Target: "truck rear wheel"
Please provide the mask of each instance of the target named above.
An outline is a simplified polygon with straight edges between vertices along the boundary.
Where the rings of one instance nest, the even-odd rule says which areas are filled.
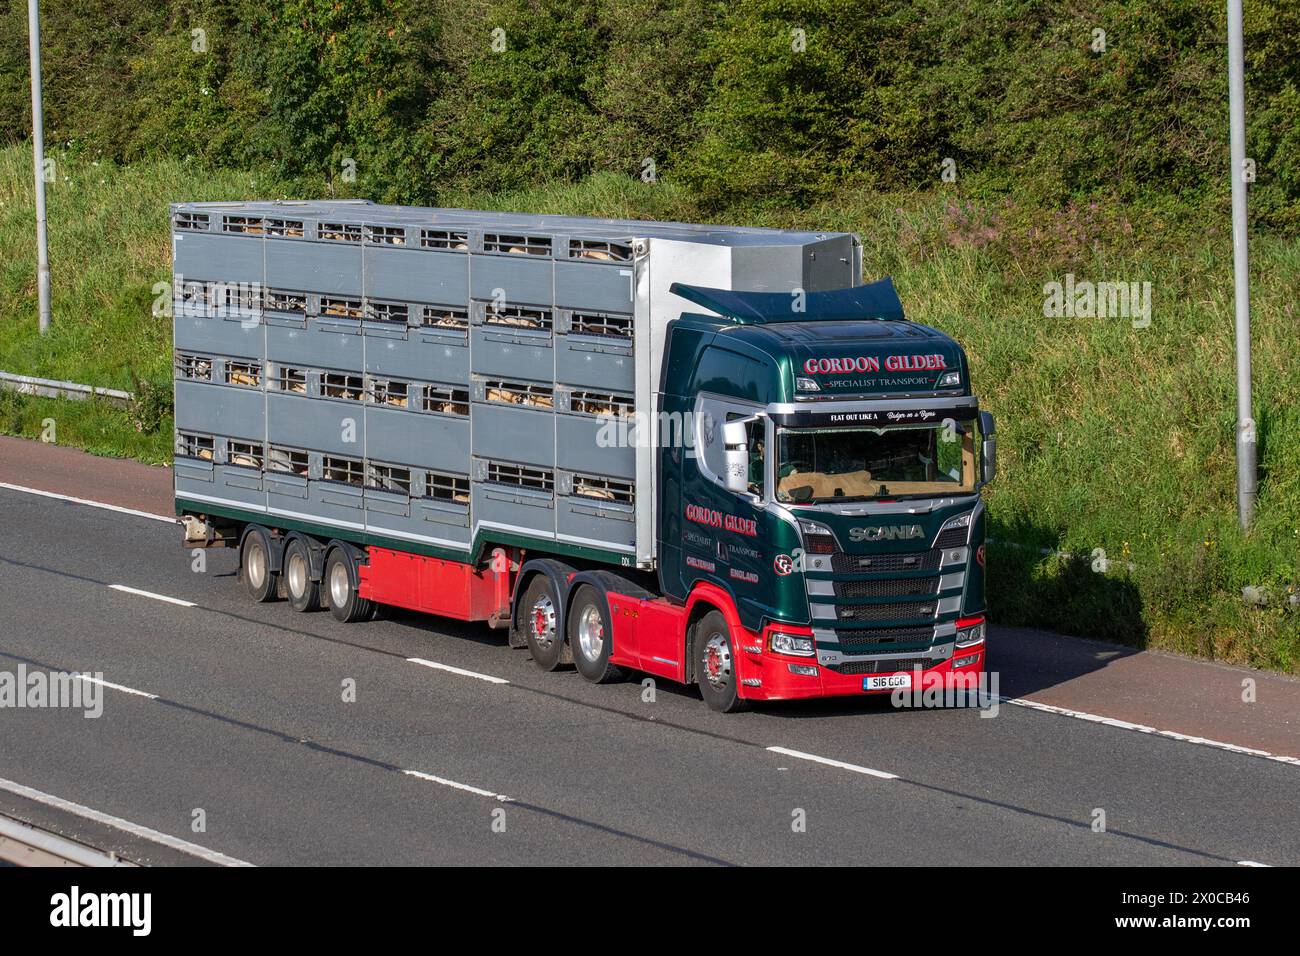
[[[695,657],[695,672],[703,699],[710,709],[722,713],[736,712],[746,708],[748,702],[739,696],[736,660],[727,622],[721,612],[714,609],[696,623],[693,645]]]
[[[359,577],[353,555],[345,548],[336,546],[330,553],[325,564],[322,589],[324,601],[334,618],[344,623],[354,623],[368,618],[373,612],[373,602],[359,597],[357,585]]]
[[[318,609],[320,605],[318,583],[311,578],[310,556],[306,543],[300,538],[294,538],[287,546],[283,563],[283,571],[286,593],[291,607],[296,611],[303,612]]]
[[[563,660],[563,636],[559,631],[557,623],[559,619],[559,600],[550,578],[545,574],[539,573],[532,578],[519,604],[519,612],[522,618],[520,625],[527,646],[535,663],[545,671],[554,671]]]
[[[622,669],[610,663],[612,648],[612,628],[606,599],[594,586],[582,585],[576,591],[567,618],[569,643],[576,669],[584,678],[595,683],[609,683],[622,677]]]
[[[264,603],[273,600],[277,592],[277,574],[271,570],[269,538],[261,528],[253,527],[247,532],[242,543],[240,557],[240,577],[249,594],[256,603]]]

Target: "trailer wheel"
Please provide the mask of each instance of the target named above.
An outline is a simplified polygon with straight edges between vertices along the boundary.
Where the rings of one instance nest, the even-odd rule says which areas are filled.
[[[242,543],[240,555],[240,578],[253,600],[258,603],[263,603],[273,600],[277,593],[277,574],[271,570],[269,538],[261,528],[253,527],[247,532]]]
[[[576,591],[568,616],[569,643],[576,669],[584,678],[595,683],[609,683],[622,677],[622,669],[610,663],[612,647],[612,629],[607,603],[603,595],[591,585],[582,585]]]
[[[311,569],[310,556],[305,542],[300,538],[293,538],[287,546],[283,563],[283,571],[286,593],[291,607],[296,611],[303,612],[319,609],[320,604],[319,584],[311,579]]]
[[[695,672],[703,699],[712,710],[722,713],[736,712],[746,708],[748,702],[739,696],[736,660],[727,622],[721,612],[713,609],[695,624],[695,638],[692,644],[695,655]]]
[[[563,658],[563,637],[557,629],[559,601],[550,578],[546,574],[538,573],[532,578],[519,604],[519,612],[522,618],[521,626],[527,646],[535,663],[546,672],[556,670]]]
[[[359,597],[357,586],[358,576],[356,565],[350,552],[344,547],[336,547],[330,552],[325,564],[322,590],[325,604],[336,619],[344,623],[353,623],[369,618],[373,612],[373,602]]]

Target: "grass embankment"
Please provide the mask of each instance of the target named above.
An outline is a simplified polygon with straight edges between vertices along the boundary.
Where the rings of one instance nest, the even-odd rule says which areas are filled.
[[[945,329],[966,346],[977,392],[999,420],[1000,475],[987,492],[992,521],[990,600],[994,619],[1300,673],[1300,613],[1286,602],[1300,583],[1300,370],[1293,357],[1299,328],[1300,241],[1261,235],[1252,244],[1255,387],[1262,478],[1256,525],[1247,536],[1236,530],[1231,245],[1225,217],[1172,206],[1087,206],[1047,214],[1010,204],[980,205],[953,191],[898,195],[845,193],[814,208],[734,211],[730,222],[858,231],[864,239],[866,276],[893,275],[911,318]],[[166,395],[170,371],[169,321],[151,316],[154,284],[168,278],[167,201],[313,194],[321,190],[242,174],[205,171],[166,161],[124,168],[61,160],[59,181],[49,187],[54,297],[54,331],[44,339],[36,335],[30,161],[22,149],[0,150],[0,369]],[[55,418],[59,442],[155,462],[169,458],[171,424],[165,408],[128,410],[0,395],[0,430],[38,437],[42,419]],[[699,218],[686,194],[667,183],[649,185],[613,175],[507,195],[457,195],[457,205],[640,218]],[[1044,318],[1044,284],[1069,275],[1088,281],[1152,282],[1151,324],[1137,329],[1128,318]],[[1259,609],[1242,604],[1241,587],[1267,587],[1270,603]]]

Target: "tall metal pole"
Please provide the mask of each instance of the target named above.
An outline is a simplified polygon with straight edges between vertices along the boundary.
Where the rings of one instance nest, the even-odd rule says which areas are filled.
[[[39,0],[28,0],[29,42],[31,69],[31,86],[38,256],[39,331],[43,335],[49,330],[51,311],[50,278],[47,239],[47,223],[44,170],[43,111],[41,82]]]
[[[1247,165],[1245,149],[1244,68],[1242,0],[1227,0],[1232,188],[1232,214],[1237,392],[1237,427],[1236,444],[1238,467],[1238,509],[1241,526],[1247,529],[1252,519],[1257,495],[1257,444],[1251,392],[1251,362],[1247,204]]]

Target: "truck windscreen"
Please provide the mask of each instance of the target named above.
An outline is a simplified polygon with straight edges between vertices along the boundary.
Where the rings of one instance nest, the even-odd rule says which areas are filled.
[[[974,492],[977,484],[974,434],[969,424],[950,421],[924,426],[898,426],[879,429],[863,428],[782,428],[778,429],[777,501],[796,504]]]

